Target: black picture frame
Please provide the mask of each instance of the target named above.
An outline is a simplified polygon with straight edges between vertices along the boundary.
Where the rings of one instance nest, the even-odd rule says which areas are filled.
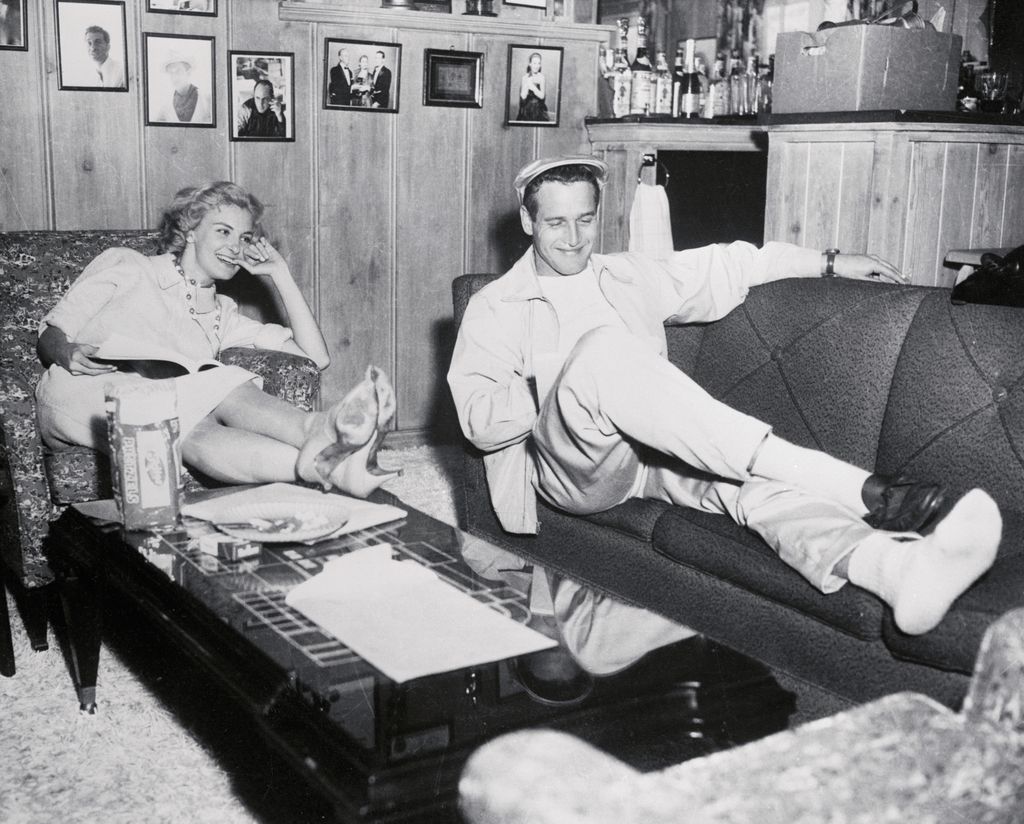
[[[0,50],[28,51],[28,13],[25,7],[26,0],[0,0]]]
[[[228,52],[228,98],[231,116],[230,140],[242,142],[260,141],[289,142],[295,141],[295,54],[291,52],[247,51],[233,50]],[[268,132],[267,128],[259,128],[252,133],[242,133],[243,128],[254,121],[245,118],[259,111],[258,93],[261,97],[268,92],[272,93],[272,101],[264,113],[270,129],[282,128],[281,132]],[[275,106],[281,107],[281,117],[273,116]],[[272,88],[262,87],[267,83],[271,84]]]
[[[217,6],[219,0],[147,0],[146,11],[150,13],[171,14],[182,14],[198,16],[216,17],[218,13]]]
[[[452,0],[416,0],[415,7],[417,11],[424,11],[436,13],[443,13],[450,14],[452,11]]]
[[[562,47],[508,44],[508,70],[506,92],[506,126],[557,127],[560,121],[561,83],[564,51]],[[536,77],[533,71],[535,55],[540,58],[539,73],[543,78],[543,98],[533,94],[533,100],[522,98],[527,74]]]
[[[483,94],[483,53],[435,49],[424,49],[423,106],[476,108],[482,108]]]
[[[129,88],[125,0],[55,0],[55,13],[58,65],[58,89],[66,91],[127,92]],[[107,46],[103,63],[98,65],[92,54],[92,45],[102,43],[105,38]]]
[[[324,42],[323,109],[363,112],[398,113],[399,109],[402,44],[327,37]],[[388,71],[386,96],[382,99],[377,81],[371,77],[359,84],[355,82],[364,67],[372,75],[380,53],[384,54],[382,67]],[[341,52],[345,53],[346,65],[341,65]],[[351,91],[358,86],[360,90],[357,94]]]
[[[216,81],[215,38],[211,36],[176,35],[143,31],[144,121],[146,126],[167,127],[216,128]]]

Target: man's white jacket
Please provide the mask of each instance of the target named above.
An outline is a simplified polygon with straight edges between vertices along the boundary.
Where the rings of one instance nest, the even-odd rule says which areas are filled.
[[[559,325],[554,309],[541,293],[532,246],[507,273],[472,296],[460,325],[448,377],[462,432],[482,452],[492,505],[503,528],[512,533],[538,532],[534,464],[530,452],[530,436],[539,412],[533,379],[535,358],[557,352]],[[819,275],[821,267],[821,252],[772,241],[760,249],[744,241],[677,252],[664,261],[633,253],[591,256],[601,291],[633,335],[648,343],[652,351],[665,358],[668,349],[663,325],[715,321],[742,303],[751,287],[782,278]]]

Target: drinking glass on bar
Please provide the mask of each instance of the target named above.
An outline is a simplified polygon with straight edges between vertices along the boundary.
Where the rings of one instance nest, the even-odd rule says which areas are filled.
[[[976,90],[978,94],[979,107],[982,112],[999,114],[1003,112],[1006,95],[1008,77],[1005,71],[988,70],[976,74]]]

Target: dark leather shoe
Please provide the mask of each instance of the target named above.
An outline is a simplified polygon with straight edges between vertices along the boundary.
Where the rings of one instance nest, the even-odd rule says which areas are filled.
[[[509,660],[509,667],[511,674],[533,700],[549,706],[573,706],[585,700],[593,691],[594,677],[578,666],[565,649],[556,648]]]
[[[944,489],[940,484],[915,482],[900,478],[893,479],[873,473],[865,482],[862,491],[862,498],[869,511],[864,520],[874,528],[890,531],[921,532],[933,521],[941,509],[944,497]]]

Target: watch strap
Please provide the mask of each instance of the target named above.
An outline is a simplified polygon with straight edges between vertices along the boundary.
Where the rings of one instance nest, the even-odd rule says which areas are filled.
[[[823,274],[824,277],[833,277],[836,275],[834,267],[836,257],[841,251],[837,248],[830,248],[825,250],[825,255],[826,259],[825,268]]]

